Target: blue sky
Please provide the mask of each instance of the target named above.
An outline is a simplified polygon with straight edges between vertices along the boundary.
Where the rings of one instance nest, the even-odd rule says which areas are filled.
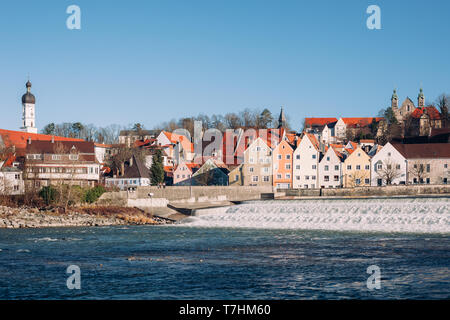
[[[415,101],[421,84],[429,101],[444,92],[450,93],[450,45],[448,38],[450,31],[450,1],[373,0],[315,1],[214,0],[108,1],[89,0],[23,1],[1,1],[0,6],[0,128],[16,130],[20,126],[21,108],[20,96],[24,93],[28,72],[33,84],[32,92],[36,95],[37,124],[40,129],[49,122],[80,122],[98,125],[141,123],[147,128],[171,119],[190,115],[237,112],[245,108],[267,108],[278,114],[280,106],[284,107],[294,129],[300,129],[302,118],[310,116],[372,116],[389,104],[392,88],[397,87],[401,102],[407,95]],[[66,8],[73,3],[81,7],[82,30],[67,30],[66,25]],[[370,30],[366,28],[367,8],[371,3],[381,7],[381,30]]]

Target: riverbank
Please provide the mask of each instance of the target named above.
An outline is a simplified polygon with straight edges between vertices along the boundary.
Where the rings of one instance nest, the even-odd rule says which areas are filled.
[[[0,228],[9,228],[13,229],[24,228],[70,227],[103,226],[126,225],[160,225],[173,223],[169,220],[149,215],[136,208],[106,207],[93,207],[77,208],[65,213],[61,213],[58,209],[46,210],[40,210],[36,208],[15,208],[0,206]]]

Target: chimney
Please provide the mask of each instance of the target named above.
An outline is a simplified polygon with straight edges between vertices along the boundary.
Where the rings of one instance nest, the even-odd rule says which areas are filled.
[[[132,167],[133,165],[133,156],[132,156],[129,161],[129,166]]]
[[[31,144],[31,137],[28,137],[28,144]]]
[[[51,143],[54,143],[55,142],[53,134],[52,136]]]

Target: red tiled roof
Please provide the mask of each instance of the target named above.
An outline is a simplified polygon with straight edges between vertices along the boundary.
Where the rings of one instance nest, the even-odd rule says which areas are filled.
[[[447,143],[434,143],[430,144],[393,144],[393,147],[399,151],[406,159],[417,159],[424,158],[422,159],[435,158],[450,158],[450,145]]]
[[[380,117],[366,117],[360,118],[356,117],[358,118],[342,118],[342,119],[347,126],[354,127],[366,127],[370,125],[372,122],[374,118],[376,122],[382,121],[381,120],[384,118]]]
[[[306,135],[308,136],[314,147],[318,150],[319,150],[319,143],[316,138],[313,134],[307,133]]]
[[[81,139],[79,139],[62,137],[49,135],[29,133],[25,132],[0,129],[0,135],[4,143],[6,148],[14,146],[18,149],[26,149],[28,137],[33,141],[51,141],[53,137],[55,141],[85,141]]]
[[[412,117],[416,118],[420,118],[423,114],[425,112],[429,115],[431,120],[440,120],[441,118],[441,116],[438,110],[433,106],[430,106],[426,107],[416,108],[411,114]]]
[[[375,140],[371,139],[364,139],[360,140],[360,143],[375,143]]]
[[[305,118],[305,125],[306,127],[317,126],[324,126],[330,123],[336,122],[339,120],[336,118]]]

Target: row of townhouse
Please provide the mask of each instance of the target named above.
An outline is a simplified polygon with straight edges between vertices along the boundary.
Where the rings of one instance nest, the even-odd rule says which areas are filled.
[[[261,138],[256,139],[244,152],[244,162],[229,172],[229,185],[261,186],[270,185],[277,189],[296,188],[332,188],[366,186],[380,186],[388,184],[412,184],[416,183],[435,184],[447,184],[449,177],[450,151],[449,144],[442,143],[426,144],[387,144],[383,147],[369,141],[357,143],[350,142],[345,145],[333,144],[324,145],[319,143],[314,134],[304,133],[302,137],[298,137],[292,144],[286,138],[272,148]]]

